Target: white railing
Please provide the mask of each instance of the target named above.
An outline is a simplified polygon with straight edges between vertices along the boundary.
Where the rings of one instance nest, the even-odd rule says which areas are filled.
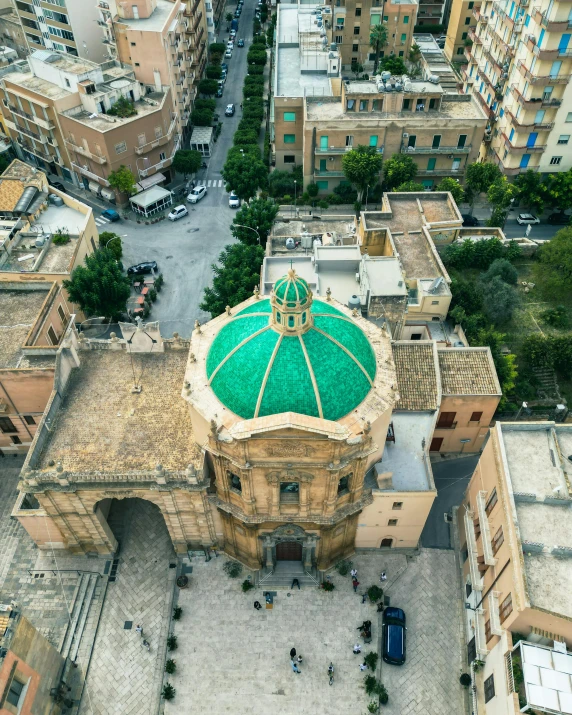
[[[473,590],[478,591],[482,591],[483,585],[483,580],[478,567],[478,553],[472,516],[468,509],[465,509],[464,522],[465,520],[465,528],[467,543],[467,548],[469,561],[471,581]]]
[[[174,130],[176,126],[176,117],[174,117],[168,130],[167,134],[161,136],[152,141],[139,146],[134,147],[137,154],[141,154],[151,150],[166,143],[170,140]]]
[[[479,658],[484,659],[488,655],[488,651],[486,641],[484,618],[484,610],[480,608],[474,612],[475,621],[474,626],[476,651]]]
[[[477,494],[477,507],[481,532],[484,558],[487,565],[492,566],[496,564],[497,560],[494,556],[492,549],[490,530],[490,526],[488,521],[488,517],[486,513],[486,491],[482,490]]]
[[[177,137],[173,149],[172,154],[168,157],[151,166],[149,166],[144,169],[138,169],[139,174],[140,178],[144,178],[157,172],[158,171],[171,165],[173,158],[175,154],[179,148],[180,144],[180,137]]]
[[[79,165],[72,162],[71,164],[73,169],[86,177],[91,178],[100,183],[106,187],[110,187],[109,181],[102,177],[98,175]]]
[[[498,636],[502,635],[503,631],[500,620],[499,605],[498,601],[499,593],[500,592],[494,591],[488,595],[488,607],[491,633]]]

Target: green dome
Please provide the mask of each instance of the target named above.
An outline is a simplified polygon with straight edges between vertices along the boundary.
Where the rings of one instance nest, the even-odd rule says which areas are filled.
[[[306,282],[297,277],[295,281],[283,279],[277,282],[272,300],[260,300],[239,312],[222,328],[212,343],[207,357],[206,370],[210,386],[221,402],[234,413],[246,419],[290,411],[331,420],[338,420],[350,412],[365,399],[372,386],[376,371],[375,354],[365,334],[350,318],[327,302],[314,300]],[[303,294],[309,303],[302,307],[310,310],[311,317],[300,330],[290,335],[273,322],[272,313],[281,294],[289,300],[291,290],[298,291],[297,303],[301,304]]]
[[[295,274],[292,270],[288,275],[278,280],[274,287],[274,294],[279,303],[290,302],[304,305],[310,295],[310,290],[306,281]],[[295,307],[293,304],[291,307]]]

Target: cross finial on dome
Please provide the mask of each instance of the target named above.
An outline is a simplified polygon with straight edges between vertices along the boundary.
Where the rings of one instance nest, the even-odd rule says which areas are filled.
[[[295,268],[294,270],[291,264],[291,268],[288,271],[288,276],[290,279],[294,279],[296,277],[296,273]],[[291,263],[292,265],[292,260]]]

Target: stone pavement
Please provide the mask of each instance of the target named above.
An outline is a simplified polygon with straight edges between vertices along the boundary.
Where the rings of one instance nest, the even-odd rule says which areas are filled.
[[[461,687],[458,682],[460,670],[460,652],[455,565],[452,552],[423,551],[417,556],[406,559],[403,554],[362,552],[352,558],[361,583],[355,595],[350,580],[333,572],[334,592],[326,593],[313,587],[293,591],[279,590],[272,610],[266,610],[261,588],[243,595],[240,586],[246,574],[233,581],[223,573],[224,555],[207,563],[202,559],[193,559],[189,588],[178,592],[178,602],[183,608],[182,620],[173,624],[178,640],[178,649],[173,655],[178,665],[178,672],[168,680],[176,687],[176,698],[164,706],[164,712],[183,715],[201,711],[215,714],[232,713],[236,715],[363,715],[370,700],[362,688],[364,674],[359,671],[360,658],[352,654],[352,646],[359,641],[357,628],[365,618],[373,622],[373,643],[363,648],[363,654],[376,649],[380,635],[380,622],[374,606],[362,603],[360,594],[369,586],[379,582],[379,573],[385,569],[388,575],[387,589],[393,605],[405,607],[409,623],[408,663],[402,668],[383,664],[382,679],[389,691],[390,703],[382,712],[412,715],[459,714],[463,712]],[[290,668],[289,650],[293,645],[304,658],[301,675],[295,675]],[[327,668],[331,660],[335,667],[335,682],[331,688],[328,683]],[[261,612],[252,608],[255,599],[264,604]]]
[[[121,544],[120,559],[116,583],[109,583],[80,710],[81,715],[154,715],[158,712],[174,581],[176,570],[169,568],[170,563],[177,563],[165,523],[158,509],[152,504],[142,500],[126,499],[112,504],[108,522]],[[143,624],[145,638],[152,644],[150,653],[142,646],[142,639],[135,631],[135,625]],[[124,627],[126,621],[132,621],[132,628],[128,631]]]

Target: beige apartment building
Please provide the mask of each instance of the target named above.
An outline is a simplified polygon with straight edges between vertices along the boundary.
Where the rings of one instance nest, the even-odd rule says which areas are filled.
[[[278,8],[277,45],[271,116],[271,128],[276,169],[303,165],[304,186],[315,181],[321,194],[330,193],[343,180],[342,157],[346,151],[359,145],[374,147],[387,158],[397,153],[408,153],[418,166],[417,180],[429,191],[446,175],[462,180],[466,166],[476,160],[487,123],[487,115],[471,96],[446,91],[434,78],[413,80],[407,77],[392,78],[384,83],[381,79],[344,81],[339,77],[340,54],[333,48],[328,52],[321,51],[320,31],[311,8],[284,5]],[[295,43],[289,40],[295,31],[297,39]]]
[[[0,6],[0,43],[16,51],[20,59],[25,58],[29,52],[27,43],[20,20],[11,3],[9,3],[5,6]]]
[[[572,67],[572,49],[569,30],[572,20],[569,4],[564,2],[543,2],[533,7],[526,2],[515,3],[495,1],[481,2],[480,9],[473,8],[475,28],[470,37],[474,44],[466,52],[468,63],[465,75],[464,91],[475,96],[489,115],[489,122],[480,158],[496,162],[506,175],[513,176],[529,169],[545,172],[566,171],[572,167],[572,156],[567,149],[570,139],[570,82]]]
[[[41,3],[37,0],[18,0],[13,3],[14,10],[18,16],[30,52],[42,49],[53,50],[98,62],[103,62],[107,55],[105,47],[102,43],[100,34],[96,30],[96,24],[99,18],[99,13],[96,0],[51,0]]]
[[[539,423],[496,423],[466,491],[466,497],[458,512],[459,535],[462,553],[462,566],[466,603],[468,657],[475,687],[472,711],[490,715],[515,715],[529,707],[529,712],[563,714],[569,712],[571,704],[572,644],[572,611],[570,597],[572,582],[571,480],[572,427],[551,422]]]
[[[158,91],[163,91],[170,88],[177,117],[177,130],[180,135],[189,124],[192,105],[197,93],[197,87],[207,62],[207,21],[204,0],[188,0],[184,3],[171,0],[137,0],[131,3],[98,2],[100,15],[99,22],[103,32],[103,40],[108,50],[109,57],[131,67],[138,81]]]
[[[380,57],[393,55],[397,57],[407,58],[411,46],[413,30],[417,20],[418,5],[417,0],[402,1],[393,0],[383,3],[379,0],[336,0],[335,4],[322,10],[323,21],[327,30],[331,29],[328,35],[337,46],[342,58],[342,70],[348,73],[355,62],[361,64],[366,72],[372,70],[375,59],[375,52],[370,43],[370,34],[373,27],[382,23],[386,26],[388,38],[387,45],[380,51]]]
[[[450,17],[446,35],[444,53],[449,60],[458,62],[466,56],[465,53],[470,54],[470,50],[466,50],[470,46],[470,42],[474,42],[475,18],[473,14],[473,10],[479,10],[480,6],[480,0],[453,0],[451,7]]]

